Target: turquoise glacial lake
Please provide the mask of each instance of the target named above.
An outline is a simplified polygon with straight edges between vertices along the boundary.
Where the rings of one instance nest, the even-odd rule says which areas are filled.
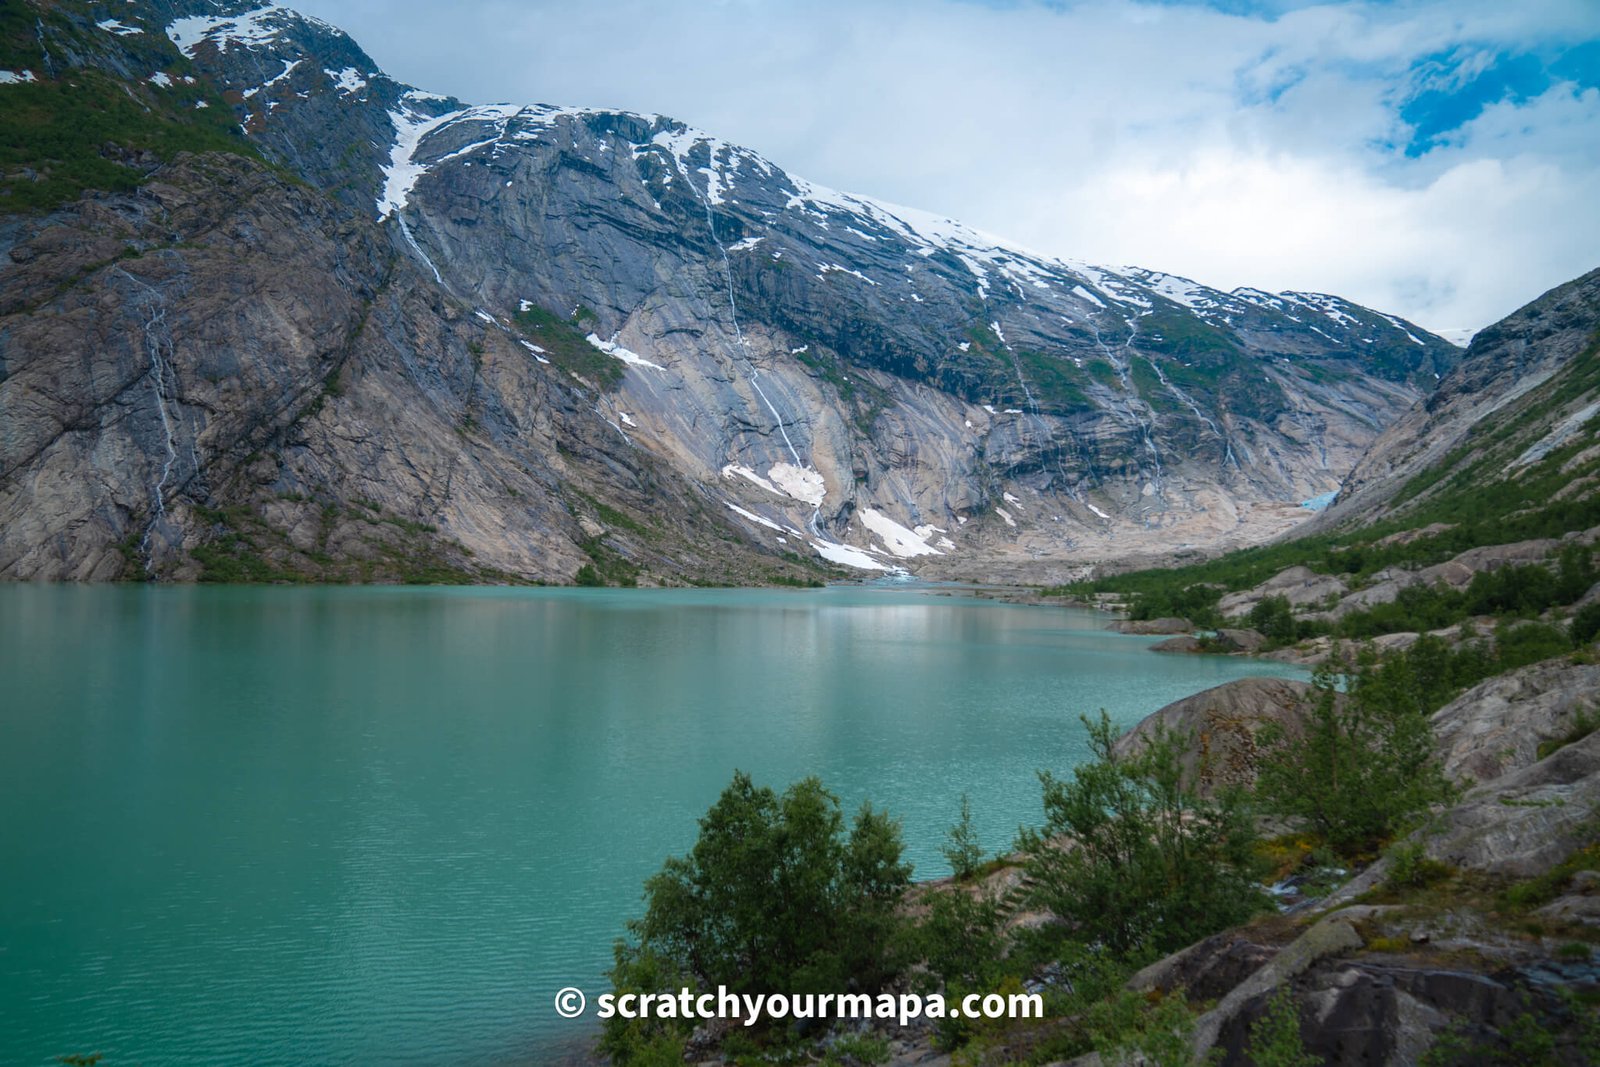
[[[594,1024],[559,1020],[551,1000],[563,985],[601,993],[612,941],[639,910],[641,881],[693,842],[700,817],[738,768],[777,788],[816,773],[852,812],[865,797],[898,815],[919,877],[947,873],[939,849],[967,791],[985,846],[999,848],[1041,817],[1037,769],[1069,770],[1086,752],[1077,715],[1103,708],[1127,725],[1171,700],[1243,675],[1300,673],[1271,663],[1148,654],[1149,639],[1105,633],[1105,618],[1086,611],[1007,605],[931,589],[880,587],[720,591],[0,586],[0,1064],[45,1066],[61,1054],[103,1052],[105,1065],[551,1063],[585,1040]]]

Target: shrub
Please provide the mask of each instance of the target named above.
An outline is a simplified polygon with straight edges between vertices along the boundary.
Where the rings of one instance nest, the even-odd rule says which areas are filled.
[[[1162,729],[1135,755],[1119,757],[1111,752],[1118,734],[1103,711],[1097,723],[1084,718],[1094,759],[1074,769],[1072,780],[1058,780],[1047,772],[1040,773],[1046,819],[1042,832],[1024,831],[1023,840],[1038,901],[1069,922],[1083,941],[1100,941],[1116,952],[1167,952],[1245,919],[1265,905],[1256,877],[1255,833],[1241,793],[1228,793],[1215,800],[1203,800],[1183,784],[1180,764],[1181,740]]]
[[[1142,620],[1166,617],[1178,617],[1187,619],[1197,626],[1204,628],[1214,628],[1224,622],[1215,608],[1224,590],[1219,586],[1208,584],[1191,584],[1183,586],[1168,585],[1137,593],[1132,599],[1129,610],[1131,619]]]
[[[1253,1067],[1318,1067],[1322,1062],[1321,1058],[1307,1052],[1301,1038],[1299,1015],[1290,989],[1284,985],[1269,999],[1264,1013],[1251,1028],[1246,1055]]]
[[[1341,676],[1331,668],[1321,668],[1313,680],[1319,693],[1302,740],[1289,737],[1280,727],[1270,726],[1261,734],[1265,753],[1258,772],[1257,796],[1268,809],[1300,820],[1341,855],[1350,856],[1374,849],[1434,803],[1448,799],[1453,793],[1440,768],[1427,715],[1431,709],[1428,688],[1407,656],[1381,661],[1367,648],[1349,674]]]
[[[1500,671],[1507,671],[1567,653],[1573,648],[1568,636],[1555,626],[1538,622],[1524,622],[1517,624],[1506,621],[1496,626],[1495,643]]]
[[[1003,932],[1004,918],[998,901],[984,891],[974,894],[956,888],[931,894],[928,912],[917,928],[918,946],[930,972],[949,987],[954,985],[990,991],[1002,976],[1001,962],[1005,948]]]
[[[1262,634],[1275,644],[1288,644],[1298,639],[1299,629],[1291,606],[1286,596],[1277,595],[1265,598],[1252,607],[1248,617],[1250,626]]]
[[[671,858],[645,885],[646,915],[629,925],[634,943],[621,946],[612,982],[618,986],[680,976],[706,990],[722,985],[738,992],[824,992],[848,989],[877,990],[900,970],[905,942],[897,909],[912,870],[903,861],[899,822],[863,804],[846,836],[838,800],[813,777],[798,782],[780,796],[738,772],[700,823],[700,836],[687,856]]]
[[[1449,876],[1451,872],[1448,866],[1427,856],[1424,845],[1419,841],[1406,841],[1394,844],[1385,853],[1390,862],[1390,867],[1385,884],[1390,890],[1401,890],[1421,888],[1437,882]]]
[[[979,843],[976,831],[972,823],[969,796],[964,792],[961,797],[959,821],[947,832],[947,842],[941,850],[958,881],[970,879],[984,862],[984,853]]]
[[[1574,647],[1582,647],[1595,640],[1596,636],[1600,634],[1600,601],[1585,606],[1575,613],[1569,625],[1569,638]]]

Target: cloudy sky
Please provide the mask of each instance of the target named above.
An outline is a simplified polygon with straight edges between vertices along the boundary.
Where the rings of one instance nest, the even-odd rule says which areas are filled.
[[[1431,0],[1303,3],[1292,0],[1059,0],[455,0],[284,0],[348,30],[393,77],[465,100],[581,104],[667,114],[753,149],[790,171],[827,185],[935,211],[1055,256],[1162,269],[1217,286],[1330,291],[1443,331],[1476,329],[1600,263],[1600,0]]]

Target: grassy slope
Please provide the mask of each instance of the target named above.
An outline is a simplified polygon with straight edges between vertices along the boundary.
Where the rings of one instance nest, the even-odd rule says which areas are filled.
[[[1432,565],[1474,547],[1566,534],[1600,524],[1600,415],[1590,420],[1560,446],[1533,463],[1518,467],[1512,463],[1549,431],[1549,414],[1600,395],[1600,337],[1599,333],[1576,359],[1551,379],[1474,428],[1463,444],[1438,464],[1415,476],[1397,495],[1394,514],[1377,523],[1237,551],[1209,561],[1183,566],[1125,573],[1074,586],[1047,590],[1054,594],[1103,592],[1150,593],[1209,582],[1233,591],[1252,587],[1289,566],[1302,565],[1320,573],[1350,574],[1359,579],[1394,564]],[[1436,523],[1454,524],[1451,529],[1404,543],[1378,544],[1388,535]]]
[[[32,72],[35,81],[0,86],[0,213],[50,211],[92,190],[126,192],[138,187],[154,167],[181,152],[219,151],[260,158],[236,126],[233,113],[214,86],[190,76],[190,63],[163,34],[113,35],[97,27],[83,5],[12,3],[0,7],[0,69]],[[67,66],[62,57],[68,53],[85,65]],[[168,79],[165,88],[148,80],[159,73]],[[133,72],[133,78],[117,74],[118,68]]]

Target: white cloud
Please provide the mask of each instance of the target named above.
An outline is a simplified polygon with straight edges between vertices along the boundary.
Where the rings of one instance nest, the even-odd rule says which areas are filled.
[[[435,4],[422,0],[304,0],[299,6],[347,28],[395,77],[467,99],[562,102],[669,114],[761,152],[786,169],[824,183],[930,209],[1056,255],[1171,270],[1210,284],[1329,290],[1440,329],[1481,326],[1600,261],[1600,94],[1558,85],[1523,106],[1495,105],[1419,160],[1398,150],[1411,136],[1397,111],[1416,87],[1409,73],[1420,58],[1458,48],[1483,54],[1600,38],[1600,7],[1589,0],[1419,0],[1404,4],[1337,2],[1298,8],[1270,19],[1223,14],[1199,5],[1013,3],[995,7],[949,0],[736,0],[699,4],[612,0]]]

